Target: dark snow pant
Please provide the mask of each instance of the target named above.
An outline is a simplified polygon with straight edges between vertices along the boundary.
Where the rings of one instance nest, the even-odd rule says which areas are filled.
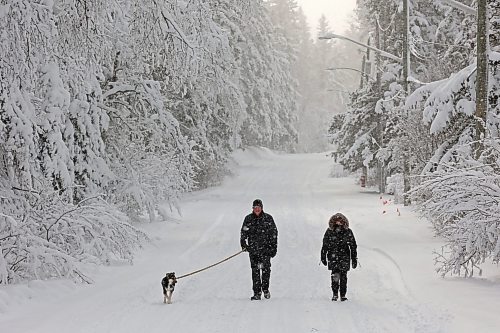
[[[332,286],[333,295],[337,295],[338,297],[339,288],[340,286],[340,297],[344,297],[346,296],[347,288],[347,271],[332,271],[331,278],[331,288]]]
[[[259,294],[260,295],[262,291],[269,291],[269,284],[271,269],[271,258],[267,256],[263,256],[255,255],[250,254],[250,260],[252,273],[253,291],[255,295]]]

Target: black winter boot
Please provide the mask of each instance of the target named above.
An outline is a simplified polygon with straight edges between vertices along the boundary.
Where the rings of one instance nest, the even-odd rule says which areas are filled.
[[[261,294],[254,294],[250,299],[253,301],[254,300],[261,300]]]

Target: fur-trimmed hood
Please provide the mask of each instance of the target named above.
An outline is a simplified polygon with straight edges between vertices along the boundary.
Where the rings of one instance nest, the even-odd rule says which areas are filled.
[[[332,230],[335,223],[335,221],[340,220],[342,221],[342,224],[345,229],[349,229],[349,222],[346,216],[341,213],[335,213],[329,220],[329,226]]]

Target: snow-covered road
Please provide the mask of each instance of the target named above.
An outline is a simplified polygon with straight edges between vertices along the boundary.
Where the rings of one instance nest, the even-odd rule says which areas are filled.
[[[432,250],[439,246],[425,223],[421,222],[410,212],[396,205],[384,205],[377,194],[361,189],[349,178],[328,178],[332,162],[323,154],[294,155],[278,154],[262,149],[251,149],[235,154],[235,174],[225,180],[222,186],[192,194],[182,202],[182,217],[165,223],[148,224],[144,227],[155,241],[138,254],[134,265],[106,267],[95,273],[95,285],[76,286],[66,282],[34,282],[24,286],[0,289],[0,326],[2,332],[51,332],[117,332],[121,333],[154,332],[298,332],[396,332],[467,332],[472,328],[481,333],[498,332],[500,321],[496,315],[500,305],[500,283],[494,279],[441,279],[433,271]],[[248,256],[244,253],[223,264],[193,276],[179,280],[171,305],[163,305],[160,282],[166,271],[175,271],[178,276],[206,266],[239,251],[239,233],[242,221],[255,198],[263,199],[265,211],[273,215],[279,231],[278,254],[273,261],[271,280],[271,299],[251,302],[251,280]],[[349,273],[349,302],[332,302],[329,272],[318,262],[321,242],[329,217],[339,210],[349,218],[359,246],[358,254],[360,266]]]

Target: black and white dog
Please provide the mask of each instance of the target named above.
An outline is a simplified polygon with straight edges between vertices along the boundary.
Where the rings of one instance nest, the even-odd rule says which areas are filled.
[[[164,303],[171,304],[172,302],[172,295],[174,291],[175,285],[177,281],[174,271],[170,273],[166,273],[166,275],[162,280],[161,282],[163,291],[164,299]]]

